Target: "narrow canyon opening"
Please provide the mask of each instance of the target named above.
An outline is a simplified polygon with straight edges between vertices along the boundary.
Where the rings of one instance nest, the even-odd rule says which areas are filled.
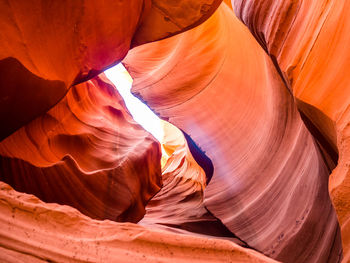
[[[74,159],[74,151],[72,156],[65,154],[55,167],[49,164],[49,160],[42,160],[40,164],[46,168],[37,168],[38,164],[28,162],[13,158],[1,157],[1,167],[3,172],[0,179],[19,191],[35,195],[46,202],[72,206],[84,214],[98,220],[109,219],[121,222],[133,222],[148,227],[178,233],[227,239],[239,245],[257,250],[238,237],[222,223],[220,219],[212,214],[204,204],[204,190],[208,184],[214,172],[214,167],[211,161],[186,132],[182,131],[171,124],[160,119],[148,106],[143,103],[130,92],[133,80],[121,63],[105,71],[106,76],[115,86],[110,86],[100,75],[99,85],[105,86],[109,93],[118,92],[137,125],[132,124],[132,129],[128,131],[132,138],[134,130],[140,130],[139,125],[149,132],[161,144],[160,173],[162,183],[153,184],[146,180],[138,182],[140,189],[134,189],[128,193],[123,193],[133,182],[118,181],[118,177],[124,176],[128,171],[109,172],[102,174],[94,173],[99,177],[94,177],[90,170],[96,169],[83,160]],[[58,147],[53,155],[59,156],[61,152],[70,152],[63,147],[67,147],[72,151],[70,147],[84,147],[96,138],[79,133],[75,135],[69,134],[55,136],[49,140],[49,146]],[[59,107],[65,108],[69,106],[70,100],[75,100],[83,108],[99,98],[91,94],[96,92],[95,86],[89,86],[90,81],[71,88],[71,97]],[[114,118],[124,114],[117,108],[108,108],[108,111],[98,112],[93,123],[97,126],[102,125],[105,120],[101,118],[103,114],[110,114]],[[148,167],[157,162],[156,158],[147,161],[143,159],[135,165],[134,169],[141,169],[135,173],[150,173]],[[127,133],[113,139],[128,147],[141,142],[131,140]],[[71,190],[77,187],[89,188],[87,198]],[[135,200],[135,192],[142,192],[143,188],[150,189],[146,195],[138,198],[143,200]],[[327,152],[328,148],[322,149],[323,145],[308,126],[318,143],[321,153]],[[73,116],[68,124],[72,124],[76,121],[87,117]],[[58,117],[51,113],[44,117],[53,121]],[[106,164],[97,164],[99,168],[111,167],[106,157]],[[330,158],[322,154],[328,168],[333,167],[327,163]],[[84,178],[70,175],[86,173]],[[30,137],[30,127],[23,132]],[[89,203],[94,202],[98,204],[91,208]],[[111,190],[116,184],[121,185],[115,190]],[[120,195],[125,196],[125,200],[119,201]],[[113,207],[120,201],[122,207]],[[94,155],[96,150],[92,149],[89,154]],[[112,120],[124,127],[118,120]],[[87,91],[87,99],[82,99]],[[42,130],[50,130],[46,126]],[[43,152],[48,150],[42,147]],[[20,177],[12,176],[14,173]],[[85,106],[82,101],[87,101]],[[128,139],[123,141],[123,137]]]
[[[120,94],[123,98],[126,105],[129,111],[133,117],[136,122],[140,124],[143,128],[149,132],[161,143],[163,139],[164,133],[162,126],[161,120],[147,105],[143,103],[131,93],[132,81],[131,77],[121,62],[115,66],[112,67],[104,72],[109,79],[115,86]]]
[[[109,167],[108,161],[104,164],[89,164],[83,159],[75,159],[79,152],[69,154],[65,152],[72,152],[72,148],[83,147],[88,147],[90,141],[96,140],[95,136],[85,135],[79,130],[76,135],[74,131],[45,138],[46,142],[35,142],[43,155],[50,148],[53,161],[49,159],[42,159],[36,163],[31,160],[30,156],[24,156],[29,161],[2,156],[0,160],[1,170],[0,179],[10,185],[17,191],[34,195],[45,202],[71,206],[89,217],[100,220],[109,219],[121,222],[138,222],[142,225],[168,230],[172,232],[205,234],[210,236],[228,238],[243,246],[247,245],[235,237],[225,226],[222,222],[211,214],[203,204],[204,190],[213,173],[213,165],[210,160],[187,134],[168,122],[160,119],[150,108],[131,93],[132,79],[121,62],[107,70],[98,77],[99,82],[89,81],[72,87],[67,98],[58,104],[58,111],[70,109],[64,117],[66,125],[80,125],[88,121],[83,119],[87,116],[78,116],[85,107],[95,108],[94,103],[101,103],[95,95],[102,91],[96,88],[101,87],[111,95],[115,90],[119,95],[115,98],[118,105],[124,103],[136,124],[132,124],[132,129],[140,130],[139,124],[159,142],[161,150],[160,164],[163,182],[159,189],[151,189],[152,194],[145,197],[149,213],[143,214],[140,204],[125,204],[130,207],[123,211],[120,207],[115,208],[115,203],[120,202],[120,193],[110,189],[116,184],[120,184],[119,191],[129,187],[129,182],[119,181],[114,176],[126,177],[127,173],[121,170],[116,172],[89,172],[96,169],[96,165],[102,167]],[[142,161],[136,164],[136,169],[142,167],[139,172],[147,174],[157,160],[152,158],[152,164]],[[41,127],[45,133],[53,134],[61,128],[54,123],[51,127]],[[43,118],[55,120],[61,117],[55,115],[56,107],[47,113]],[[124,114],[115,107],[109,110],[114,118]],[[94,121],[97,127],[106,121],[99,114]],[[149,188],[149,182],[141,181],[138,190],[142,192],[142,188]],[[123,144],[129,147],[135,142],[127,137]],[[27,137],[35,137],[29,129],[22,131]],[[130,198],[134,203],[135,193],[125,194],[125,198]],[[79,107],[70,108],[70,99],[77,103]],[[116,144],[120,143],[122,135],[114,138]],[[124,126],[118,120],[112,119],[113,124]],[[93,206],[100,205],[91,210],[90,202],[98,202]],[[41,122],[40,118],[30,124],[34,126]],[[95,154],[96,148],[87,151],[91,155]],[[177,204],[182,212],[177,215]],[[78,191],[87,192],[86,196],[81,195]],[[102,114],[110,114],[109,112],[98,112]],[[109,79],[114,85],[107,84]],[[116,149],[111,153],[117,155]]]
[[[0,261],[101,262],[230,262],[243,261],[299,263],[317,263],[340,262],[344,253],[344,263],[350,259],[350,179],[350,102],[347,90],[349,56],[344,48],[349,41],[350,26],[345,19],[349,5],[330,1],[242,1],[238,0],[132,1],[28,1],[7,1],[1,5],[0,20],[3,29],[0,36],[0,115],[2,125],[0,141]]]
[[[151,198],[146,206],[146,212],[144,218],[140,220],[139,224],[153,228],[174,232],[186,234],[196,234],[228,239],[244,247],[249,247],[246,243],[238,238],[217,218],[203,205],[204,190],[211,178],[214,169],[211,161],[188,135],[170,123],[161,119],[144,103],[131,93],[132,82],[133,80],[123,65],[120,63],[115,66],[105,71],[104,73],[114,85],[123,98],[126,105],[134,120],[155,137],[159,141],[162,151],[162,155],[161,162],[163,183],[161,189]]]

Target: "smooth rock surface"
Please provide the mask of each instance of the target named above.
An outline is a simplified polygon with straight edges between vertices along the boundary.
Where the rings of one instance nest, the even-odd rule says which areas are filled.
[[[0,179],[12,185],[18,192],[0,181],[0,262],[275,262],[272,258],[285,262],[329,262],[350,261],[350,82],[349,66],[350,23],[348,18],[350,3],[346,1],[238,0],[226,0],[213,15],[221,0],[202,0],[58,1],[0,1]],[[162,160],[165,165],[161,174],[161,153],[159,143],[133,121],[117,91],[100,72],[122,60],[131,49],[124,62],[134,79],[134,93],[147,102],[160,116],[181,128],[186,139],[168,127]],[[140,225],[93,219],[138,222],[146,212]],[[328,189],[335,208],[335,212],[330,201]]]
[[[188,134],[214,165],[213,175],[205,191],[205,206],[236,235],[252,247],[273,258],[286,262],[339,262],[342,252],[338,222],[327,192],[329,169],[316,142],[304,124],[294,103],[293,98],[286,88],[271,60],[250,33],[224,3],[210,19],[197,28],[172,38],[133,49],[124,60],[124,64],[134,79],[133,92],[144,100],[163,118],[174,124]]]
[[[277,262],[251,250],[243,248],[227,240],[211,239],[173,234],[166,232],[150,230],[138,225],[127,223],[118,223],[107,220],[103,221],[93,220],[83,215],[71,207],[44,203],[33,196],[17,192],[5,183],[0,182],[0,243],[7,245],[0,248],[0,261],[5,262],[59,262],[154,262],[261,262]]]
[[[93,218],[137,222],[142,218],[145,211],[144,207],[150,198],[161,188],[161,169],[160,164],[161,152],[159,143],[137,123],[133,119],[116,89],[103,74],[85,83],[72,87],[63,100],[45,114],[23,127],[0,143],[0,180],[8,183],[18,191],[34,194],[45,202],[53,202],[72,206],[89,216]]]
[[[349,189],[350,181],[350,145],[348,128],[350,121],[350,76],[349,72],[350,60],[350,52],[347,47],[350,43],[350,23],[349,18],[350,3],[346,1],[311,1],[307,2],[301,1],[248,1],[233,0],[232,4],[237,15],[248,27],[274,60],[282,75],[288,88],[292,91],[299,109],[311,123],[315,138],[319,141],[329,159],[336,164],[338,152],[339,158],[337,166],[330,176],[329,192],[336,210],[341,228],[344,253],[344,262],[348,262],[350,258],[350,193]]]
[[[221,221],[214,217],[204,206],[204,190],[206,186],[206,176],[204,171],[196,162],[191,153],[184,135],[179,129],[167,122],[163,122],[164,132],[164,137],[162,141],[162,146],[169,157],[165,165],[162,170],[162,178],[163,184],[161,189],[150,201],[147,205],[145,215],[139,224],[147,227],[166,230],[173,232],[203,235],[228,239],[243,246],[247,245],[239,240],[223,225]]]
[[[76,1],[62,1],[52,2],[35,0],[17,1],[0,1],[0,122],[8,124],[0,130],[0,141],[22,126],[48,110],[63,98],[70,86],[92,78],[107,68],[120,62],[127,53],[130,47],[167,37],[184,31],[204,21],[215,11],[221,0],[186,0],[180,1],[163,0],[93,1],[82,0]]]

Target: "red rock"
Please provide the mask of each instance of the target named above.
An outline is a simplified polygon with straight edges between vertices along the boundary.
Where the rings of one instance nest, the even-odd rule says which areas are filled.
[[[17,192],[5,183],[0,182],[0,225],[0,257],[2,261],[13,262],[23,261],[28,262],[54,261],[131,262],[147,261],[218,262],[238,261],[247,262],[275,262],[257,252],[240,247],[229,241],[179,235],[151,230],[132,224],[120,224],[106,220],[97,221],[82,215],[74,207],[92,218],[103,219],[138,221],[143,215],[146,202],[158,191],[160,184],[160,146],[152,137],[133,121],[115,89],[103,76],[95,77],[98,73],[118,62],[125,56],[130,47],[168,37],[198,25],[210,16],[221,0],[185,1],[177,2],[167,1],[95,2],[86,1],[78,2],[47,3],[31,0],[24,2],[0,2],[0,22],[2,30],[0,34],[0,123],[6,123],[0,134],[0,179],[9,183],[18,190],[36,195],[47,203],[44,203],[32,195]],[[203,213],[203,192],[200,185],[200,206]],[[186,147],[185,159],[195,164]],[[210,220],[219,221],[212,216]],[[177,166],[180,170],[185,167]]]
[[[350,45],[350,22],[348,18],[350,3],[346,2],[318,1],[305,2],[301,1],[266,1],[262,4],[258,4],[259,1],[252,1],[248,4],[243,1],[232,0],[237,15],[238,15],[264,47],[275,61],[288,87],[293,93],[299,109],[311,124],[315,137],[319,142],[325,153],[333,162],[337,163],[337,155],[339,151],[339,158],[337,166],[330,176],[329,187],[330,195],[336,210],[341,228],[344,254],[344,262],[348,262],[350,258],[350,209],[349,202],[350,198],[349,183],[350,179],[349,133],[347,128],[350,121],[349,113],[350,97],[350,76],[348,71],[350,58],[350,53],[346,47]]]
[[[248,31],[235,17],[227,6],[221,5],[217,12],[207,21],[197,28],[172,38],[136,48],[130,51],[124,62],[134,80],[133,92],[144,100],[163,118],[174,124],[188,134],[214,165],[214,171],[210,182],[205,190],[205,206],[236,235],[252,247],[273,258],[287,262],[337,262],[341,256],[341,243],[337,219],[327,192],[329,171],[320,151],[312,136],[305,126],[289,93],[270,59]]]
[[[72,87],[63,100],[45,114],[23,127],[0,143],[0,161],[1,167],[0,180],[8,183],[19,191],[33,194],[46,202],[53,202],[72,206],[89,216],[93,218],[137,222],[144,216],[144,207],[150,198],[160,189],[161,183],[160,159],[161,155],[159,144],[154,138],[133,120],[116,88],[102,75],[85,83]]]
[[[118,63],[127,53],[131,45],[136,45],[167,37],[197,25],[202,22],[212,14],[222,0],[184,0],[174,6],[173,1],[138,0],[122,1],[91,1],[43,2],[35,0],[25,1],[0,1],[0,8],[0,116],[0,122],[8,124],[0,130],[0,141],[22,126],[48,110],[64,97],[71,85],[90,79],[112,65]]]
[[[164,122],[164,137],[162,145],[169,157],[162,171],[162,177],[163,185],[160,191],[151,199],[146,208],[146,214],[139,223],[144,226],[176,232],[180,233],[205,235],[215,237],[222,237],[233,241],[238,244],[245,246],[246,245],[239,240],[216,218],[204,207],[204,190],[206,186],[206,176],[204,171],[197,163],[193,157],[188,146],[185,138],[181,131],[171,124]]]
[[[17,192],[4,183],[0,181],[0,243],[7,245],[0,248],[0,260],[8,262],[137,262],[260,262],[276,262],[255,251],[243,248],[229,241],[187,236],[152,230],[130,223],[118,223],[107,220],[103,221],[94,220],[83,215],[71,207],[44,203],[33,196]]]
[[[0,179],[10,183],[16,190],[34,194],[43,200],[72,206],[44,203],[33,196],[15,191],[0,181],[0,261],[11,262],[73,261],[108,262],[275,262],[255,251],[238,246],[231,241],[247,245],[234,238],[235,234],[254,249],[283,262],[340,262],[344,249],[344,263],[350,260],[350,201],[349,180],[350,176],[349,91],[349,23],[347,18],[350,3],[326,1],[250,1],[232,0],[233,9],[248,29],[240,23],[225,3],[209,20],[202,24],[220,4],[221,0],[159,0],[51,2],[30,0],[0,2],[0,124]],[[159,143],[132,120],[116,90],[103,76],[92,78],[124,58],[131,47],[135,47],[124,60],[135,80],[133,90],[159,114],[182,129],[186,138],[167,131],[165,149],[169,156],[162,174],[164,184],[160,191],[161,184]],[[144,215],[144,206],[153,195],[141,224],[147,227],[96,219],[137,222]],[[335,166],[330,178],[329,191],[339,219],[340,228],[328,194],[328,175]],[[145,44],[178,34],[182,34],[155,43]],[[91,217],[86,217],[72,207]]]

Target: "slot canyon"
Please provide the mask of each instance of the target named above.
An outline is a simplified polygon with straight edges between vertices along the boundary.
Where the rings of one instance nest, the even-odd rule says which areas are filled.
[[[350,262],[350,49],[350,2],[330,0],[127,0],[63,0],[0,0],[0,262],[15,263],[44,262],[248,262],[325,263]],[[135,97],[128,101],[122,90],[124,76]],[[144,104],[138,119],[131,108],[136,102]],[[154,123],[144,115],[150,108],[158,118]],[[151,132],[157,127],[158,135]]]

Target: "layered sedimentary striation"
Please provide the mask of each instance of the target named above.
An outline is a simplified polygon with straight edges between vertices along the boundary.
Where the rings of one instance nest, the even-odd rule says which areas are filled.
[[[341,2],[329,1],[312,1],[307,3],[302,1],[265,1],[259,4],[257,0],[248,2],[234,0],[233,3],[236,14],[249,28],[262,45],[274,60],[285,80],[286,84],[295,96],[299,110],[305,115],[311,123],[317,138],[327,154],[333,156],[339,151],[339,160],[337,168],[331,173],[329,189],[331,197],[337,213],[341,228],[344,252],[344,262],[350,261],[350,226],[349,222],[350,214],[349,206],[350,194],[348,190],[349,182],[349,134],[348,127],[349,123],[350,87],[349,63],[350,53],[346,47],[349,46],[350,40],[349,3],[345,1]]]
[[[53,202],[69,205],[78,209],[85,214],[93,218],[136,222],[142,218],[146,202],[161,188],[161,176],[160,163],[161,153],[159,143],[147,132],[132,119],[115,87],[102,75],[84,83],[72,87],[63,100],[49,111],[22,128],[1,142],[0,147],[0,180],[8,183],[19,191],[33,194],[46,202]]]
[[[348,103],[344,102],[334,103],[339,100],[340,94],[344,92],[344,86],[330,78],[331,73],[327,69],[332,68],[337,76],[345,76],[345,67],[346,56],[339,57],[335,52],[342,52],[343,40],[334,40],[346,24],[334,23],[334,19],[343,15],[339,11],[346,7],[337,5],[330,1],[313,1],[311,5],[298,1],[266,1],[259,6],[255,0],[249,4],[238,1],[233,1],[234,8],[237,15],[248,27],[261,45],[271,57],[284,80],[286,85],[294,94],[299,109],[306,117],[312,121],[313,128],[320,130],[320,135],[316,136],[336,164],[337,158],[337,143],[334,122],[337,118],[335,115],[343,111]],[[341,35],[346,38],[346,34]],[[338,70],[342,68],[343,72]]]
[[[12,262],[264,262],[340,262],[343,246],[345,263],[350,260],[350,207],[349,176],[350,158],[348,64],[349,24],[347,17],[350,3],[330,1],[250,1],[232,0],[233,13],[229,1],[225,0],[214,14],[221,0],[74,1],[52,2],[30,0],[26,1],[0,1],[0,181],[0,202],[0,261]],[[116,89],[100,72],[125,58],[124,63],[134,79],[133,92],[145,101],[164,119],[176,125],[182,132],[165,123],[164,160],[165,165],[161,171],[161,148],[154,138],[133,121]],[[336,212],[330,202],[328,187]],[[114,222],[136,222],[141,225]],[[328,185],[329,173],[337,165],[332,173]]]
[[[246,249],[226,240],[219,240],[187,236],[152,230],[130,223],[118,223],[107,220],[103,221],[94,220],[83,215],[71,207],[44,203],[32,195],[17,192],[4,183],[0,181],[0,244],[0,260],[7,262],[134,262],[271,262],[277,262],[252,250]]]
[[[164,138],[161,145],[164,149],[165,155],[169,156],[162,172],[162,178],[163,184],[161,189],[151,200],[147,205],[145,215],[139,224],[152,228],[161,229],[173,232],[203,235],[228,239],[236,243],[244,246],[246,245],[239,240],[216,218],[208,211],[204,205],[204,190],[206,186],[206,175],[204,171],[198,164],[193,157],[186,141],[185,137],[181,131],[169,123],[163,121],[164,133]]]
[[[0,122],[8,124],[0,130],[0,140],[46,111],[61,100],[71,85],[90,79],[108,67],[119,62],[126,54],[130,47],[176,34],[199,24],[211,15],[221,1],[217,0],[207,0],[199,1],[191,0],[177,1],[175,5],[174,1],[149,1],[133,0],[125,2],[111,0],[105,1],[72,1],[51,3],[34,0],[27,1],[0,1],[0,23],[1,27],[0,40]]]
[[[233,15],[230,9],[225,5],[221,5],[217,12],[207,21],[197,28],[167,40],[149,44],[131,50],[123,62],[134,79],[133,92],[144,100],[163,118],[174,124],[188,134],[208,158],[212,161],[214,168],[211,179],[205,191],[205,206],[236,235],[251,246],[269,256],[285,262],[338,262],[341,257],[341,244],[336,215],[332,207],[327,190],[329,170],[318,146],[304,124],[294,104],[293,98],[286,88],[271,60],[246,28]]]

